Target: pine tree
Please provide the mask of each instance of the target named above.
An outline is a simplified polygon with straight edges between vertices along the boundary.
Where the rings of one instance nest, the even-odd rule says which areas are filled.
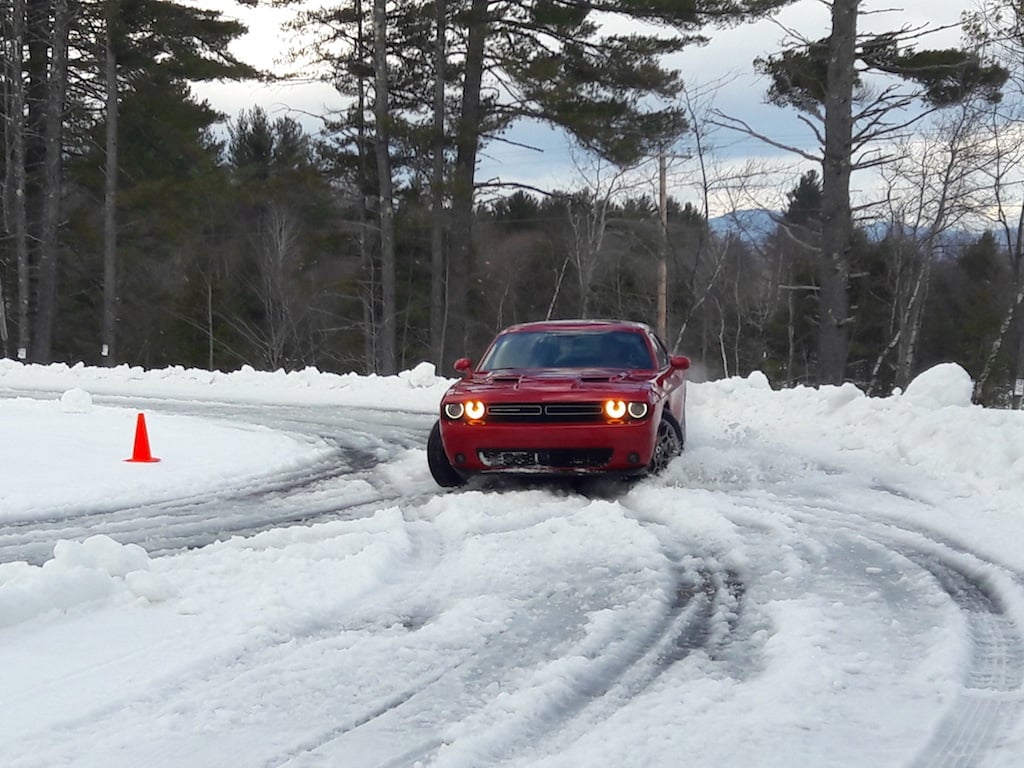
[[[917,102],[933,109],[955,104],[970,98],[997,100],[1007,74],[1003,67],[985,62],[977,53],[961,49],[917,50],[911,42],[920,30],[914,30],[859,36],[857,29],[861,0],[836,0],[832,4],[832,29],[830,37],[756,61],[761,70],[770,77],[769,99],[776,104],[793,107],[821,124],[822,161],[822,243],[819,270],[820,297],[817,381],[824,383],[840,383],[846,378],[851,322],[849,299],[850,247],[853,232],[850,181],[860,150],[906,126],[905,121],[892,119],[888,116]],[[907,91],[865,89],[859,68],[891,76],[910,85]]]
[[[663,57],[701,40],[697,32],[704,24],[739,19],[770,11],[783,2],[684,2],[661,0],[580,3],[573,0],[525,0],[509,3],[480,0],[423,4],[406,0],[389,5],[388,133],[362,134],[370,141],[384,141],[399,173],[406,139],[420,151],[408,154],[410,168],[442,151],[450,162],[444,185],[451,203],[442,210],[435,198],[435,215],[447,218],[449,245],[445,260],[434,254],[434,313],[445,313],[446,323],[432,319],[433,332],[445,335],[445,361],[461,355],[474,334],[468,298],[473,259],[472,239],[478,155],[482,147],[519,119],[528,118],[562,127],[590,151],[618,163],[629,163],[676,138],[686,125],[682,112],[672,101],[682,84],[678,73],[662,66]],[[359,3],[325,8],[303,17],[303,23],[319,23],[324,34],[315,46],[342,90],[362,101],[351,123],[373,128],[381,119],[367,120],[374,65],[368,53],[368,9]],[[668,31],[614,35],[598,21],[602,18],[620,17]],[[430,176],[435,192],[442,186],[436,163]],[[447,112],[441,120],[438,93],[446,93]],[[443,150],[440,138],[442,122],[447,126]],[[364,156],[368,145],[360,142],[354,148]]]
[[[169,92],[186,82],[214,79],[239,79],[256,76],[255,70],[237,59],[229,52],[229,43],[246,31],[239,22],[221,19],[219,12],[158,0],[105,0],[103,11],[104,32],[103,61],[105,136],[104,251],[102,354],[105,362],[112,365],[117,359],[116,346],[117,306],[120,300],[118,281],[118,246],[119,112],[119,102],[141,85],[165,84]]]

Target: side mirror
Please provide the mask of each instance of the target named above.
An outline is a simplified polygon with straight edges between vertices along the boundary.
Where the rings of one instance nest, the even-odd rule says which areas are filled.
[[[458,372],[464,375],[468,374],[472,369],[472,362],[470,358],[463,357],[456,360],[453,367]]]
[[[689,358],[685,356],[672,355],[670,359],[671,367],[676,370],[685,370],[689,369],[691,362]]]

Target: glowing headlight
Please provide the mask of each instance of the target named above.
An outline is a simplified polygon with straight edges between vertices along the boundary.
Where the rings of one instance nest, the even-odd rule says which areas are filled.
[[[635,419],[642,419],[648,414],[648,406],[646,402],[629,402],[627,410],[630,416]]]
[[[609,418],[616,419],[620,419],[626,414],[626,403],[621,400],[607,400],[604,406],[604,412]]]
[[[462,403],[458,402],[453,402],[449,403],[446,403],[444,407],[444,413],[449,419],[456,420],[462,417],[464,410]]]
[[[465,404],[465,412],[468,418],[475,420],[481,419],[485,413],[485,404],[481,401],[467,401]]]

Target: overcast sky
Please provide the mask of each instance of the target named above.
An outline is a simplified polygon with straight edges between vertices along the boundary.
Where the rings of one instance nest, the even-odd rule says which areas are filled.
[[[764,104],[766,82],[754,74],[752,61],[759,56],[777,51],[786,46],[789,30],[808,39],[822,38],[828,31],[828,7],[817,0],[799,0],[772,19],[727,30],[706,29],[712,41],[704,47],[692,47],[667,62],[680,70],[700,106],[713,108],[742,120],[779,141],[808,150],[814,149],[814,138],[793,112]],[[482,152],[479,178],[529,184],[544,189],[567,189],[584,183],[565,135],[538,124],[523,124],[509,134],[510,143],[492,142]],[[258,103],[272,115],[291,113],[313,132],[320,126],[316,117],[342,105],[342,98],[328,85],[312,82],[297,82],[290,84],[203,84],[195,91],[231,117]],[[251,32],[234,46],[236,54],[253,65],[277,72],[295,72],[286,62],[291,34],[283,28],[292,11],[270,8],[246,9],[226,0],[211,0],[212,6],[222,8],[226,16],[242,18]],[[862,4],[861,32],[927,25],[935,29],[957,24],[964,9],[974,4],[955,0],[869,0]],[[783,153],[754,139],[734,132],[720,131],[708,138],[714,149],[712,160],[721,168],[742,169],[749,163],[767,163],[787,169],[775,173],[769,186],[779,188],[777,199],[813,164]],[[671,160],[669,174],[670,194],[682,201],[695,201],[696,162],[683,156]],[[717,200],[719,209],[771,204],[770,200],[732,196]],[[958,28],[939,33],[922,43],[929,46],[954,45],[960,40]],[[656,195],[654,163],[640,174],[638,191]],[[680,155],[694,152],[692,139],[684,139],[680,146]],[[596,170],[587,169],[587,179],[595,178]],[[755,195],[765,196],[762,188]]]

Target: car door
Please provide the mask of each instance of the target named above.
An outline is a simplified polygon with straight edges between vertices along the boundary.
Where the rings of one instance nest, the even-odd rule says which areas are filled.
[[[668,398],[668,407],[678,423],[682,424],[685,404],[685,389],[684,384],[686,375],[684,370],[671,367],[671,357],[666,346],[656,334],[649,332],[650,341],[655,352],[655,356],[659,372],[657,383],[663,390]]]

